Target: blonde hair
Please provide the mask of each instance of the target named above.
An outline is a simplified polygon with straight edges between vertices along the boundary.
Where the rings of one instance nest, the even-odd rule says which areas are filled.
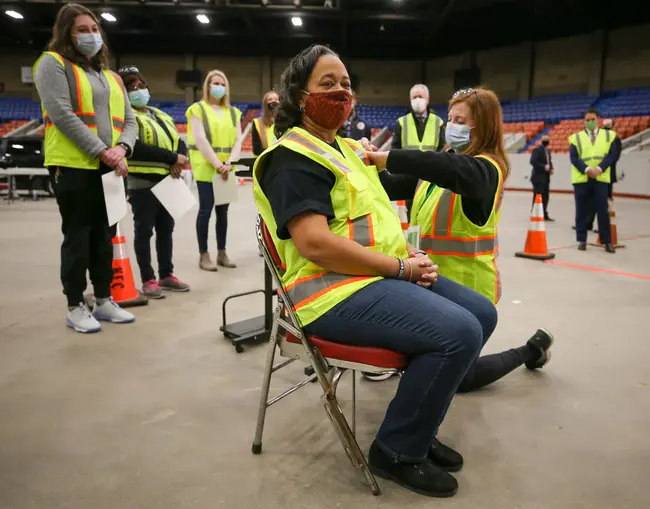
[[[206,102],[211,102],[212,97],[210,94],[210,85],[212,80],[216,75],[224,79],[226,92],[223,98],[219,101],[219,105],[223,107],[230,107],[230,88],[228,79],[225,73],[219,70],[213,70],[208,73],[206,77],[203,85],[203,89],[202,100]]]

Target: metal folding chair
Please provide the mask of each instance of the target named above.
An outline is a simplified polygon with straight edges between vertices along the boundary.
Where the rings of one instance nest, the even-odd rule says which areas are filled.
[[[371,372],[381,372],[392,371],[399,374],[407,366],[407,359],[405,355],[381,348],[353,346],[332,342],[322,338],[306,334],[302,328],[293,310],[293,303],[283,288],[279,270],[281,262],[270,235],[261,217],[257,217],[257,237],[264,259],[275,280],[278,290],[278,301],[274,313],[262,385],[256,431],[252,449],[253,454],[260,454],[262,450],[262,437],[267,408],[306,385],[315,380],[319,382],[323,391],[325,409],[331,421],[339,439],[353,467],[360,469],[368,483],[373,494],[378,496],[381,491],[355,438],[356,426],[356,371]],[[315,373],[269,400],[269,391],[272,374],[295,361],[300,360],[310,365]],[[338,403],[336,392],[341,377],[349,369],[352,375],[352,425],[351,429]],[[274,365],[277,348],[284,360]]]

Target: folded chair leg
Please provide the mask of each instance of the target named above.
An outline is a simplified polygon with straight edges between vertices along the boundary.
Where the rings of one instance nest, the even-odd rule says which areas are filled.
[[[374,476],[370,471],[365,457],[359,446],[353,433],[338,403],[336,396],[336,388],[342,372],[338,369],[334,376],[333,389],[330,393],[325,395],[325,400],[324,405],[329,417],[349,459],[354,467],[360,469],[369,485],[373,495],[380,495],[381,491]]]
[[[356,370],[350,370],[352,378],[352,434],[356,437]]]
[[[281,305],[278,305],[275,311],[272,328],[270,336],[265,367],[263,377],[256,429],[252,450],[253,454],[260,454],[262,450],[262,438],[266,412],[268,408],[268,397],[276,350],[277,346],[278,324],[277,320],[281,311]]]

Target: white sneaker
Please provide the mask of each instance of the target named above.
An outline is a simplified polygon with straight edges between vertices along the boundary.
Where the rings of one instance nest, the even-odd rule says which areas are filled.
[[[127,311],[124,310],[111,298],[99,306],[95,301],[92,314],[97,320],[104,321],[108,321],[114,323],[130,323],[135,321],[135,316]]]
[[[68,311],[66,318],[66,325],[79,333],[93,333],[101,331],[101,326],[97,319],[93,316],[88,308],[84,303],[80,303],[78,306]]]

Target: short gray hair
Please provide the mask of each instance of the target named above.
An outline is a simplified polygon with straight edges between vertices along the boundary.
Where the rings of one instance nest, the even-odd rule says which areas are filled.
[[[428,98],[430,95],[428,87],[424,84],[415,84],[410,90],[409,96],[413,94],[415,90],[422,89],[426,94]]]

